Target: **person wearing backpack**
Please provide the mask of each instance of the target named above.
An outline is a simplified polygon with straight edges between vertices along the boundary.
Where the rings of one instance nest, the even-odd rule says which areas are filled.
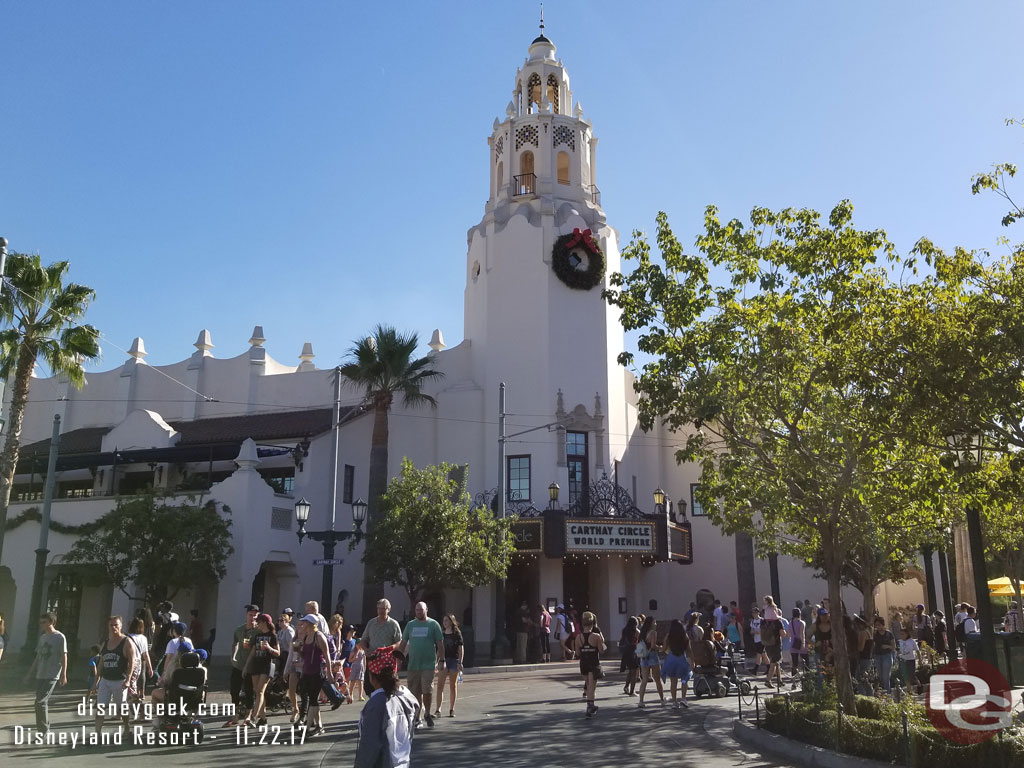
[[[654,678],[662,706],[666,705],[665,700],[663,685],[660,673],[661,662],[659,654],[660,647],[658,643],[656,622],[653,616],[647,616],[640,631],[640,639],[637,644],[635,653],[639,662],[642,676],[639,694],[638,708],[643,709],[645,705],[643,699],[646,690],[648,673]]]
[[[785,633],[779,619],[770,619],[764,618],[761,623],[761,638],[768,665],[766,680],[766,687],[773,687],[772,678],[776,677],[776,684],[781,688],[781,663],[782,654],[781,641]]]
[[[566,631],[566,619],[564,605],[559,603],[556,608],[553,625],[553,638],[560,649],[562,661],[568,660],[568,651],[565,644],[567,634]]]

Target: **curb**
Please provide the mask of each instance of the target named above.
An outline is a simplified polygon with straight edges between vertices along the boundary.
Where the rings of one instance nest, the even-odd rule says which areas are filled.
[[[760,728],[749,722],[737,719],[733,725],[733,737],[742,745],[783,758],[791,764],[811,768],[892,768],[892,764],[839,753],[790,739]]]
[[[462,669],[464,674],[503,674],[519,672],[528,672],[548,670],[559,672],[573,669],[574,664],[578,666],[578,662],[570,661],[566,662],[559,661],[545,663],[484,666],[479,666]]]

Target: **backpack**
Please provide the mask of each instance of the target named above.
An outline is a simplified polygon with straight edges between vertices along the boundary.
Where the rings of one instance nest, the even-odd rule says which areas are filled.
[[[570,616],[567,613],[565,616],[565,623],[566,631],[567,635],[574,635],[576,632],[576,628]]]
[[[966,636],[965,621],[962,621],[955,625],[954,634],[955,639],[958,644],[964,644],[966,641]]]
[[[773,646],[779,644],[779,636],[780,622],[774,620],[768,621],[762,620],[761,627],[761,636],[763,645],[768,646]]]
[[[644,640],[640,640],[636,646],[635,652],[636,658],[641,660],[645,659],[648,655],[648,649],[646,644]]]

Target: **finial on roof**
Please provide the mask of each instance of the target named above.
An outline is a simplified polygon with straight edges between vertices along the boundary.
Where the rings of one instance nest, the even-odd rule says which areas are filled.
[[[262,346],[266,340],[262,325],[256,325],[253,330],[252,335],[249,341],[250,345],[258,347]]]
[[[539,36],[532,43],[546,43],[551,44],[551,41],[545,36],[544,31],[545,27],[543,13],[543,4],[541,4],[540,32]],[[553,45],[552,48],[553,51]]]
[[[148,354],[145,349],[143,339],[140,337],[135,337],[128,352],[129,356],[137,361],[142,362],[144,357]]]
[[[306,341],[303,345],[299,358],[301,362],[297,370],[300,371],[309,371],[316,370],[315,366],[313,362],[315,356],[311,342]]]
[[[428,346],[435,352],[438,352],[446,348],[447,345],[445,343],[440,329],[434,329],[431,339]]]
[[[209,330],[203,328],[200,332],[196,341],[193,346],[205,355],[209,354],[209,350],[213,348],[212,339]]]

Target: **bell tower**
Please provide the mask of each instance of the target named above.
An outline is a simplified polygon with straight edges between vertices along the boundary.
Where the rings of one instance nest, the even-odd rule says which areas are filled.
[[[599,195],[594,176],[594,152],[597,141],[579,103],[574,104],[568,75],[561,61],[555,58],[556,47],[543,33],[543,22],[542,32],[530,45],[527,58],[516,73],[512,96],[506,107],[504,121],[496,119],[488,143],[491,153],[489,208],[513,200],[532,196],[599,205]]]
[[[495,119],[487,141],[488,195],[481,221],[468,231],[464,337],[469,343],[473,379],[483,389],[482,418],[491,419],[496,415],[498,384],[506,382],[508,411],[538,415],[540,425],[555,420],[559,391],[567,413],[578,411],[587,422],[591,478],[598,479],[617,457],[609,435],[624,433],[625,372],[616,360],[625,347],[618,311],[601,298],[609,274],[620,270],[617,232],[607,224],[596,183],[595,156],[597,141],[593,128],[574,96],[567,71],[543,28],[528,48],[528,55],[516,72],[504,119]],[[531,462],[545,489],[552,480],[566,488],[565,437],[553,436],[532,447]],[[609,404],[601,413],[595,402]],[[485,460],[489,475],[494,462]],[[496,477],[485,481],[493,488]]]

